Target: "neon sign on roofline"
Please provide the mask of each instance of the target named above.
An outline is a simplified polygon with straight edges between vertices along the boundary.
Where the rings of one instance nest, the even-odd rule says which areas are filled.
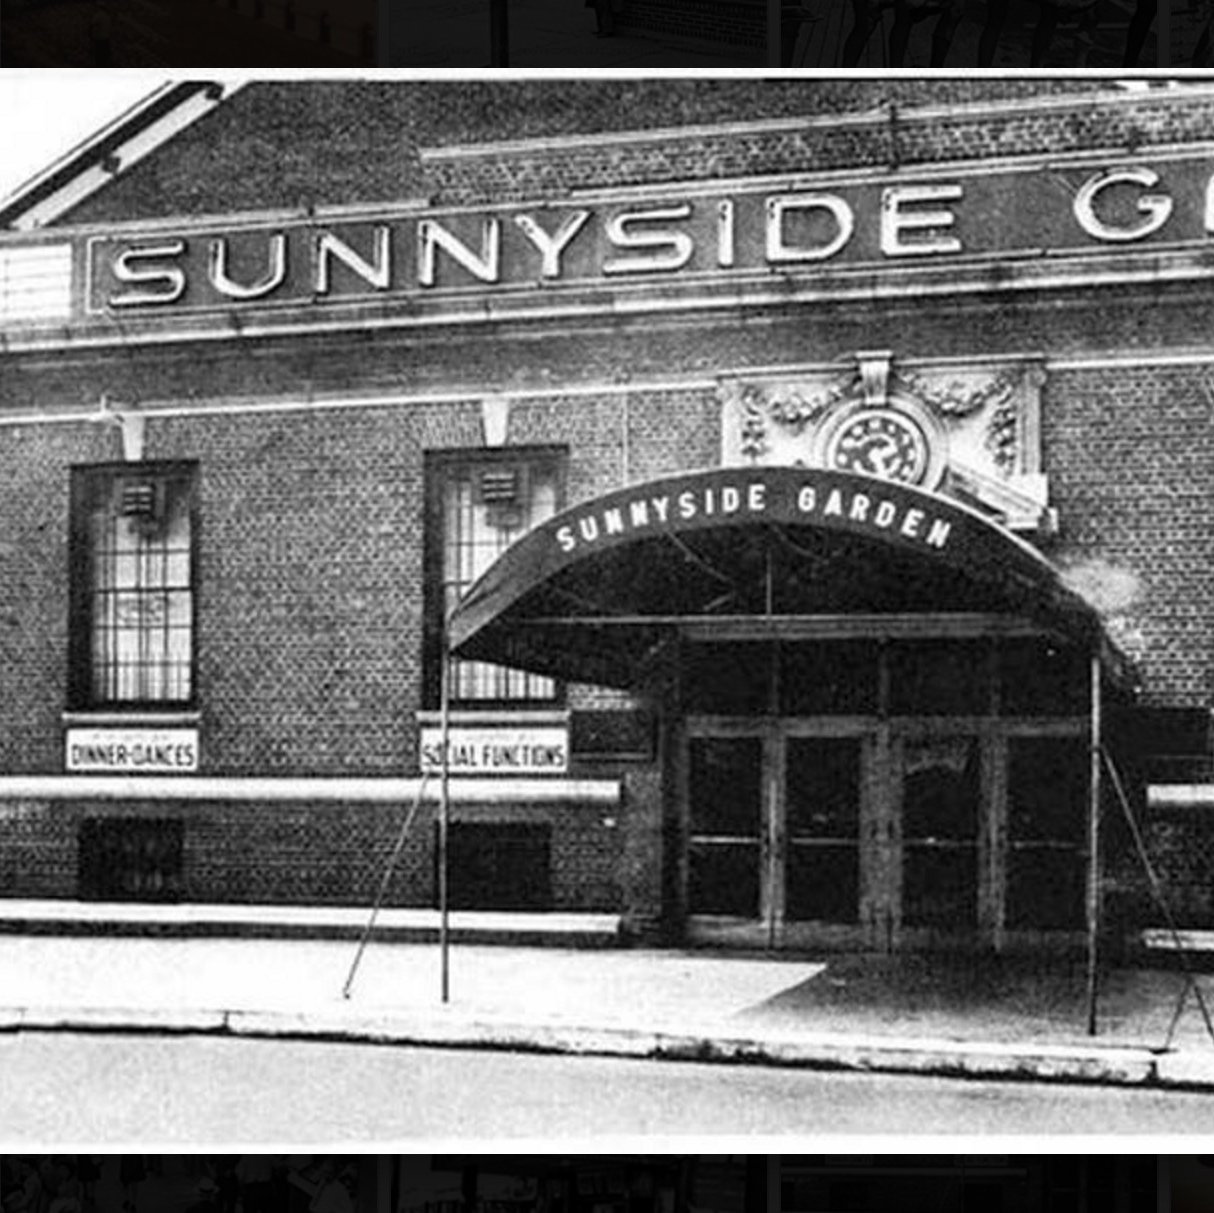
[[[517,290],[744,273],[809,274],[829,268],[886,268],[963,258],[992,260],[1206,241],[1214,231],[1214,176],[1201,160],[1190,158],[1153,168],[1143,163],[961,174],[956,179],[890,183],[872,179],[820,188],[758,189],[627,203],[547,204],[487,209],[399,211],[379,219],[297,220],[226,228],[203,225],[149,235],[110,235],[90,238],[88,308],[93,313],[302,304],[458,290]]]

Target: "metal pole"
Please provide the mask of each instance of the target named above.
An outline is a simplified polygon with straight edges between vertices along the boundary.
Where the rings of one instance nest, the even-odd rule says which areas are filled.
[[[448,839],[449,827],[449,747],[450,725],[450,655],[444,644],[441,678],[441,768],[439,830],[439,872],[441,1000],[445,1005],[450,1000],[449,939]]]
[[[1090,690],[1091,704],[1090,739],[1090,787],[1088,833],[1087,923],[1088,939],[1087,974],[1087,997],[1088,1007],[1087,1032],[1091,1037],[1097,1035],[1097,993],[1098,937],[1100,921],[1100,831],[1102,722],[1101,699],[1101,671],[1099,650],[1094,648],[1091,660]]]

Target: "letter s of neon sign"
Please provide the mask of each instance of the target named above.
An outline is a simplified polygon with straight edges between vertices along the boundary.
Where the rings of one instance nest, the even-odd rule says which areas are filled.
[[[115,280],[139,289],[111,293],[106,302],[108,306],[117,308],[153,304],[169,304],[181,298],[186,289],[186,275],[182,266],[166,263],[185,254],[186,246],[185,240],[177,239],[158,244],[125,248],[114,257],[110,266],[110,273]]]

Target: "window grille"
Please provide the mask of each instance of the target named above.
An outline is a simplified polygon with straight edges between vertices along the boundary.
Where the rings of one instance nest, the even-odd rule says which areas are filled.
[[[193,697],[193,643],[194,623],[192,477],[181,471],[123,471],[90,469],[83,473],[85,502],[83,527],[88,557],[76,565],[84,584],[76,588],[77,629],[88,633],[87,677],[78,676],[77,698],[87,705],[188,703]]]
[[[512,453],[509,460],[475,457],[441,460],[436,466],[441,544],[441,606],[444,622],[476,579],[517,539],[557,511],[560,494],[560,461],[550,453],[531,456]],[[450,669],[452,701],[552,701],[558,692],[552,679],[484,662],[454,660]]]

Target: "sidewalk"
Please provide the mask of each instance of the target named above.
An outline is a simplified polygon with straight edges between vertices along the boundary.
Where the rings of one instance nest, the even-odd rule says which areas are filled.
[[[254,936],[156,938],[103,936],[104,910],[78,903],[34,903],[75,907],[75,923],[60,922],[60,933],[0,935],[0,1031],[101,1030],[222,1034],[469,1047],[982,1077],[1214,1089],[1214,1050],[1193,997],[1187,999],[1171,1049],[1162,1048],[1185,982],[1178,971],[1117,969],[1102,979],[1097,1037],[1087,1036],[1083,962],[834,955],[783,958],[588,946],[584,935],[553,930],[555,946],[471,943],[455,933],[449,951],[449,1001],[442,1002],[440,950],[434,943],[377,941],[367,948],[347,999],[342,993],[357,952],[353,939],[312,939],[320,911],[301,912],[293,934],[286,929],[296,911],[279,910],[279,939]],[[1208,1001],[1214,1006],[1214,977],[1200,979]]]

